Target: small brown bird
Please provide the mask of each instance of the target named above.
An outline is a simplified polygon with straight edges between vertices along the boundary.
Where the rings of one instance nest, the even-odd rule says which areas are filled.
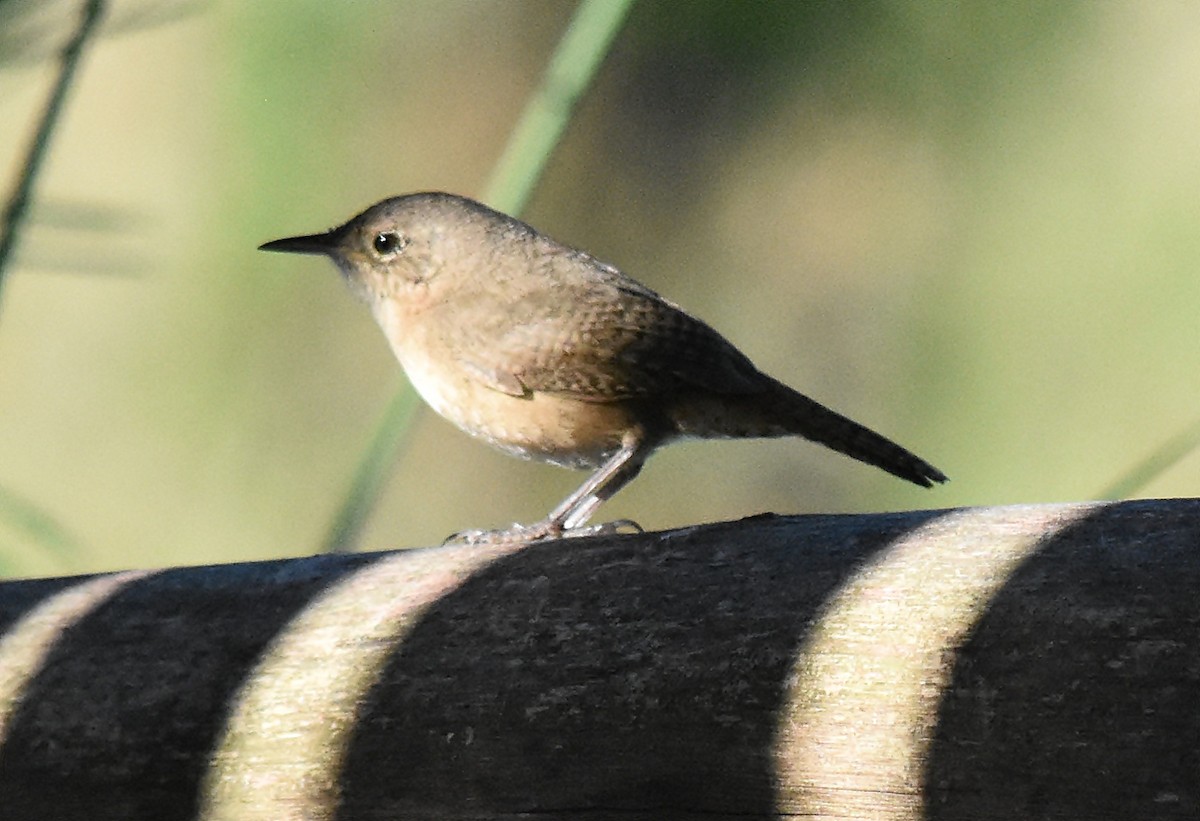
[[[327,233],[274,240],[260,250],[329,255],[353,290],[367,303],[414,387],[429,405],[464,431],[508,453],[595,472],[541,522],[494,532],[473,531],[459,535],[470,541],[504,538],[536,539],[610,530],[632,521],[584,528],[598,506],[633,480],[654,449],[680,438],[804,437],[926,488],[947,479],[939,470],[888,439],[823,406],[759,371],[745,355],[709,326],[610,265],[546,237],[528,225],[467,198],[444,193],[418,193],[387,199]]]

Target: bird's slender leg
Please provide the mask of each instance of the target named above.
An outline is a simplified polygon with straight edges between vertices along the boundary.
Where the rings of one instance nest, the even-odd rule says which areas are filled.
[[[610,498],[636,477],[641,470],[650,451],[639,438],[629,437],[607,462],[603,465],[574,492],[549,514],[546,521],[553,526],[560,527],[564,533],[581,530],[602,503]],[[624,524],[640,531],[640,526],[630,520],[620,520],[609,526],[602,526],[598,529],[586,528],[589,533],[615,530]]]
[[[620,448],[577,489],[552,510],[544,520],[530,525],[514,525],[509,528],[495,531],[477,530],[460,532],[448,537],[447,542],[465,542],[474,544],[516,539],[531,541],[562,536],[578,536],[617,532],[624,528],[642,531],[641,526],[631,520],[621,520],[591,527],[583,526],[603,502],[610,498],[636,477],[653,448],[640,433],[626,433]]]

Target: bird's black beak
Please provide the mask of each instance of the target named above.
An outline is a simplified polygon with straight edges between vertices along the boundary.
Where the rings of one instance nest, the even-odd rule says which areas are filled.
[[[279,239],[265,243],[259,246],[259,250],[265,251],[308,254],[331,255],[338,244],[339,232],[334,230],[321,234],[291,237]]]

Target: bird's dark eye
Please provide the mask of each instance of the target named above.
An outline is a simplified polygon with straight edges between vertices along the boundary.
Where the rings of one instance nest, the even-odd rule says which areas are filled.
[[[373,240],[373,246],[376,252],[381,255],[388,255],[402,250],[406,243],[404,239],[398,233],[391,231],[378,233]]]

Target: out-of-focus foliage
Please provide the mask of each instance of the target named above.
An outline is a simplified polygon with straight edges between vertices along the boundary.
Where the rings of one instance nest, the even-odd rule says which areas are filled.
[[[80,0],[0,0],[0,66],[37,63],[50,60],[59,52],[70,38],[83,4]],[[203,0],[112,0],[106,2],[105,27],[106,36],[139,31],[175,22],[203,9],[206,4]]]
[[[656,528],[760,512],[842,511],[1090,498],[1194,421],[1200,362],[1197,334],[1200,158],[1200,8],[1162,3],[721,2],[658,0],[637,5],[524,216],[552,235],[608,259],[710,321],[771,373],[910,446],[952,475],[947,488],[928,493],[801,442],[685,443],[656,456],[640,479],[601,512]],[[273,1],[206,5],[178,21],[101,39],[87,58],[35,200],[34,219],[0,313],[0,486],[48,511],[85,547],[69,559],[77,571],[298,554],[316,549],[374,424],[402,378],[378,331],[323,261],[258,255],[262,240],[332,226],[380,197],[424,188],[478,195],[573,9],[556,0],[328,4]],[[431,543],[456,530],[539,518],[583,477],[499,456],[425,413],[365,539],[370,549]],[[47,66],[33,55],[2,64],[0,130],[6,181],[45,86]],[[105,215],[136,215],[117,231],[89,232],[62,219],[62,203],[84,203]],[[1143,494],[1194,494],[1200,462],[1192,455],[1152,481]],[[63,572],[61,560],[7,532],[21,572]],[[83,276],[129,264],[138,277]]]

